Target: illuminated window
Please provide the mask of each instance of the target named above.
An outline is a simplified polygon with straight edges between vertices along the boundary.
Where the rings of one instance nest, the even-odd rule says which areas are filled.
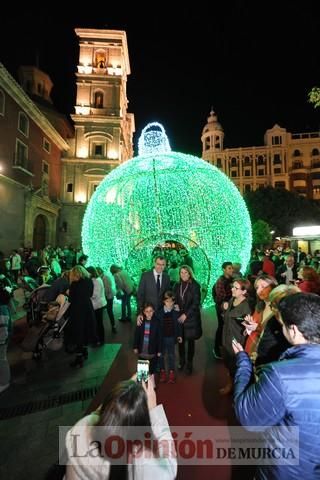
[[[99,91],[96,91],[94,95],[94,107],[97,108],[103,108],[103,92]]]

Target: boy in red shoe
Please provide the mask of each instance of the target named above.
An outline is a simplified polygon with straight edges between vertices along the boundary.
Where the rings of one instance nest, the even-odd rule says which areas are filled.
[[[175,345],[177,341],[180,343],[182,342],[182,327],[178,320],[180,313],[174,309],[175,300],[174,295],[171,291],[164,292],[163,301],[163,307],[157,312],[157,316],[160,322],[160,329],[162,333],[162,353],[159,359],[160,365],[160,383],[166,382],[167,378],[165,366],[165,356],[167,356],[168,370],[169,370],[168,383],[175,383]]]

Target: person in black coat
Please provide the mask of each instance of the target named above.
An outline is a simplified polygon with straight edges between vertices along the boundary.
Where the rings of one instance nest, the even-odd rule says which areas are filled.
[[[179,345],[179,355],[180,359],[179,370],[183,369],[185,365],[185,359],[186,351],[185,344],[188,343],[187,362],[187,373],[191,375],[193,368],[193,359],[195,351],[195,340],[199,339],[202,335],[201,318],[200,308],[201,292],[200,286],[194,278],[193,272],[190,266],[186,265],[182,265],[180,268],[180,281],[175,288],[175,294],[176,304],[179,306],[180,312],[179,322],[183,325],[183,341]]]
[[[139,314],[146,303],[152,304],[156,311],[162,304],[162,298],[165,291],[170,290],[170,278],[168,274],[164,272],[166,264],[166,259],[162,256],[156,256],[154,263],[154,268],[151,270],[143,273],[140,280],[137,292],[137,299]]]
[[[162,342],[160,323],[155,314],[155,310],[152,304],[146,303],[143,309],[143,319],[141,324],[136,326],[133,345],[134,353],[139,354],[139,359],[150,360],[149,371],[150,375],[155,372],[157,364],[157,359],[161,356]]]
[[[73,267],[70,273],[70,280],[69,299],[70,305],[69,310],[70,318],[67,331],[69,343],[76,345],[76,359],[69,365],[73,367],[83,367],[83,361],[89,356],[86,347],[89,343],[96,343],[95,315],[91,299],[94,287],[88,271],[83,267],[78,265]]]

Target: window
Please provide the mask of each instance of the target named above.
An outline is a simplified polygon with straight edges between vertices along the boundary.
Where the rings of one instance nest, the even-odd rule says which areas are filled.
[[[283,181],[279,181],[275,182],[275,188],[285,188],[285,182]]]
[[[245,177],[251,176],[251,171],[249,169],[245,169],[244,175],[247,176]]]
[[[231,170],[231,177],[237,177],[237,173],[234,169],[232,172]]]
[[[48,183],[47,179],[43,179],[42,182],[42,195],[47,197],[49,196],[49,192]]]
[[[274,174],[281,174],[281,168],[274,168]]]
[[[250,192],[251,190],[251,185],[250,184],[246,184],[245,186],[244,184],[244,191],[246,192]]]
[[[232,167],[237,166],[237,161],[235,157],[234,156],[231,160],[231,165]]]
[[[0,91],[0,115],[3,116],[4,116],[5,112],[5,96],[3,91],[1,89]]]
[[[280,136],[276,136],[272,137],[272,144],[274,145],[278,145],[282,143],[282,137]]]
[[[101,144],[97,144],[95,145],[94,146],[94,155],[99,156],[103,155],[103,145]]]
[[[23,112],[19,112],[18,121],[18,130],[27,137],[29,136],[29,122],[28,118]]]
[[[312,151],[312,156],[316,156],[319,155],[319,150],[316,148],[315,147]],[[0,106],[0,110],[1,112],[1,108]]]
[[[206,137],[205,142],[205,150],[211,149],[210,148],[210,137]]]
[[[49,164],[47,162],[43,161],[43,173],[48,175],[49,173]]]
[[[51,151],[51,145],[49,141],[45,138],[43,138],[43,149],[48,153],[52,152]]]
[[[26,145],[19,140],[17,138],[16,143],[15,162],[15,166],[21,167],[27,170],[28,164],[28,149],[27,145]]]
[[[293,156],[296,157],[297,157],[301,155],[301,154],[300,150],[296,149],[295,151],[294,149]]]
[[[274,154],[273,161],[274,166],[276,164],[281,164],[281,159],[280,154]]]
[[[293,169],[297,169],[304,168],[303,162],[299,161],[294,161],[293,164]]]
[[[72,193],[73,191],[73,185],[72,183],[68,183],[67,186],[67,191],[68,193]]]
[[[103,108],[103,93],[100,91],[96,91],[94,95],[94,107],[97,108]]]
[[[217,158],[217,166],[218,168],[222,168],[222,162],[221,158]]]
[[[264,169],[258,169],[258,176],[263,176],[264,174]]]
[[[250,165],[251,164],[250,159],[247,155],[244,159],[244,165]]]
[[[264,159],[262,155],[259,155],[257,160],[257,164],[260,165],[264,165]]]

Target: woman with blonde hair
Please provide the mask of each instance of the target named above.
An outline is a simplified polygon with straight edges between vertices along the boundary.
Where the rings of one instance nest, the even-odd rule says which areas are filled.
[[[79,368],[83,366],[83,361],[88,358],[87,344],[96,342],[95,315],[91,299],[94,287],[88,271],[80,265],[76,265],[70,272],[70,286],[69,290],[70,314],[70,319],[68,327],[68,337],[69,343],[76,345],[76,356],[73,362],[70,363],[70,366]]]
[[[278,360],[282,353],[290,347],[290,345],[283,334],[281,326],[278,319],[279,317],[278,306],[281,300],[286,297],[300,292],[298,286],[282,284],[273,289],[270,293],[269,296],[270,307],[273,315],[267,322],[258,340],[256,351],[255,367]]]
[[[255,361],[257,354],[257,346],[261,335],[267,322],[273,315],[273,313],[270,307],[269,297],[270,293],[278,284],[277,280],[273,277],[268,275],[263,274],[258,276],[254,283],[254,287],[256,291],[257,301],[253,315],[247,315],[243,324],[246,330],[245,330],[248,335],[245,345],[245,350],[253,361]]]

